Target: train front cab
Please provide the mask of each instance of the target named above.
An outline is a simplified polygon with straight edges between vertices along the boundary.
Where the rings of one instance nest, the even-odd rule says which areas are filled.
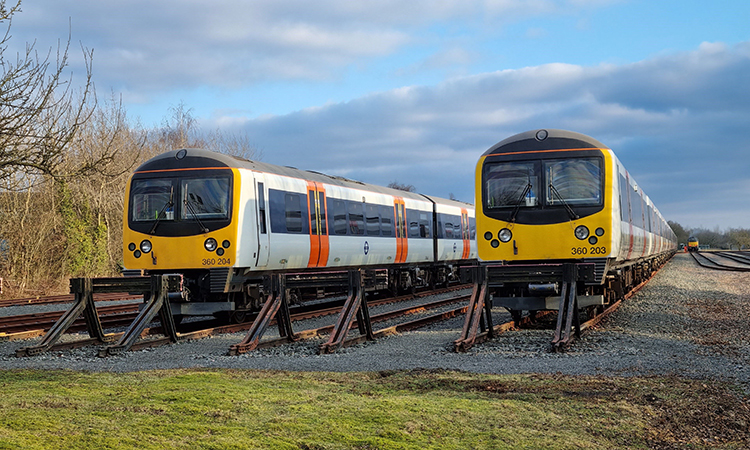
[[[563,283],[577,281],[578,307],[601,305],[606,302],[601,285],[608,259],[614,255],[619,244],[619,224],[613,220],[612,175],[614,165],[613,154],[598,142],[579,134],[552,130],[544,133],[529,132],[509,138],[487,151],[478,162],[476,174],[477,221],[477,242],[479,257],[490,270],[490,288],[494,295],[493,304],[513,311],[558,309],[561,301]]]

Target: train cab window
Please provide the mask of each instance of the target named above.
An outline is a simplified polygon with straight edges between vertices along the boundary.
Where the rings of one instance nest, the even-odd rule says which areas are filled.
[[[544,171],[546,179],[545,183],[547,187],[546,200],[546,205],[556,205],[563,202],[572,205],[601,205],[602,193],[601,160],[597,158],[569,158],[561,160],[544,161]]]
[[[185,207],[181,209],[181,219],[198,218],[202,220],[211,219],[227,219],[229,215],[230,183],[228,178],[224,177],[220,178],[209,178],[187,179],[181,180],[182,203]]]
[[[393,225],[394,208],[387,206],[380,206],[381,228],[381,236],[392,236],[394,228]]]
[[[485,165],[484,174],[486,193],[485,200],[487,208],[524,207],[533,207],[538,205],[537,195],[540,191],[538,162],[529,161],[527,162],[505,162]]]
[[[293,233],[298,233],[302,232],[302,211],[300,197],[298,194],[285,194],[285,207],[286,227],[288,232]]]
[[[144,179],[133,181],[131,189],[132,203],[131,208],[133,221],[154,221],[161,214],[160,220],[174,220],[174,207],[168,205],[173,198],[172,180],[156,179]]]

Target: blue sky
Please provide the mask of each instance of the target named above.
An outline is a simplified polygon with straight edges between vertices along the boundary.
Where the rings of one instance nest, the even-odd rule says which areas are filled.
[[[220,1],[180,0],[115,2],[88,0],[27,0],[12,24],[11,52],[34,40],[41,51],[72,35],[71,66],[74,83],[82,78],[80,45],[94,50],[94,78],[99,95],[120,94],[130,117],[150,126],[161,124],[171,108],[183,102],[207,132],[219,129],[243,135],[258,148],[262,161],[341,175],[380,185],[395,181],[412,184],[422,193],[473,201],[473,170],[478,158],[488,147],[513,134],[536,128],[562,128],[585,133],[609,145],[666,217],[688,227],[750,228],[750,1],[630,0],[419,0],[409,1],[296,0]]]

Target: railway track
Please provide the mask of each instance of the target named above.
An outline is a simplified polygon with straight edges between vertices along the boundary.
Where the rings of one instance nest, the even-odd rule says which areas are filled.
[[[716,270],[744,272],[750,272],[750,256],[745,252],[736,252],[723,251],[719,252],[689,252],[695,262],[704,268]]]
[[[59,318],[63,315],[64,311],[52,311],[50,312],[34,313],[0,317],[0,338],[9,336],[20,333],[25,333],[26,337],[31,337],[32,333],[28,332],[37,332],[38,335],[50,329]],[[131,304],[106,306],[97,308],[103,326],[109,328],[127,325],[134,320],[138,313],[138,303],[129,303]],[[72,331],[79,331],[87,329],[84,319],[81,317],[74,322],[70,329]]]
[[[0,308],[4,307],[49,304],[54,304],[71,303],[75,301],[74,294],[65,294],[62,295],[35,297],[16,299],[0,299]],[[142,295],[133,295],[125,293],[97,293],[93,295],[95,301],[121,301],[142,298]]]
[[[0,317],[0,340],[10,340],[27,339],[43,335],[62,315],[64,311],[49,312]],[[256,314],[249,314],[242,323],[228,325],[224,324],[219,325],[219,319],[213,319],[185,323],[181,328],[180,339],[194,339],[218,333],[229,333],[243,331],[249,329]],[[105,329],[128,326],[138,315],[139,303],[97,307],[102,325]],[[292,319],[297,321],[321,316],[337,314],[341,311],[343,300],[335,300],[312,304],[290,307]],[[467,288],[467,284],[442,289],[422,292],[391,298],[369,300],[367,304],[371,307],[400,302]],[[169,343],[169,338],[164,338],[134,344],[133,349],[152,347]],[[64,343],[54,346],[53,349],[74,348],[93,344],[97,341],[84,339],[75,343]],[[71,326],[71,331],[86,330],[85,320],[81,317]],[[436,308],[428,303],[401,312],[401,314],[412,314],[418,309]],[[143,332],[142,336],[162,333],[161,327],[152,327]],[[116,340],[122,333],[109,334]],[[438,306],[442,302],[432,302]]]

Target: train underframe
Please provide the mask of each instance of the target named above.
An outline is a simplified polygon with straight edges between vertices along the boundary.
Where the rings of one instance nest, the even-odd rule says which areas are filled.
[[[184,278],[181,292],[170,297],[170,306],[176,323],[188,316],[212,316],[228,319],[232,322],[243,322],[262,307],[270,291],[270,276],[280,272],[260,272],[237,268],[219,268],[204,270],[169,271],[164,273],[179,273]],[[467,283],[472,280],[472,267],[476,266],[476,261],[458,261],[450,264],[405,265],[393,267],[369,268],[365,269],[365,288],[368,294],[398,295],[412,293],[424,289],[432,289],[462,282]],[[338,268],[329,270],[301,271],[297,270],[285,272],[289,303],[293,305],[338,295],[345,295],[349,287],[349,268]],[[129,271],[124,274],[128,276],[159,274],[154,272]]]
[[[503,307],[509,311],[514,320],[518,320],[526,313],[533,316],[537,311],[550,310],[559,310],[564,298],[564,284],[575,286],[576,302],[579,310],[583,311],[589,316],[597,315],[609,306],[622,299],[634,288],[651,277],[675,252],[666,252],[654,257],[625,262],[602,258],[570,261],[553,261],[495,266],[489,265],[488,278],[488,287],[493,307]]]

